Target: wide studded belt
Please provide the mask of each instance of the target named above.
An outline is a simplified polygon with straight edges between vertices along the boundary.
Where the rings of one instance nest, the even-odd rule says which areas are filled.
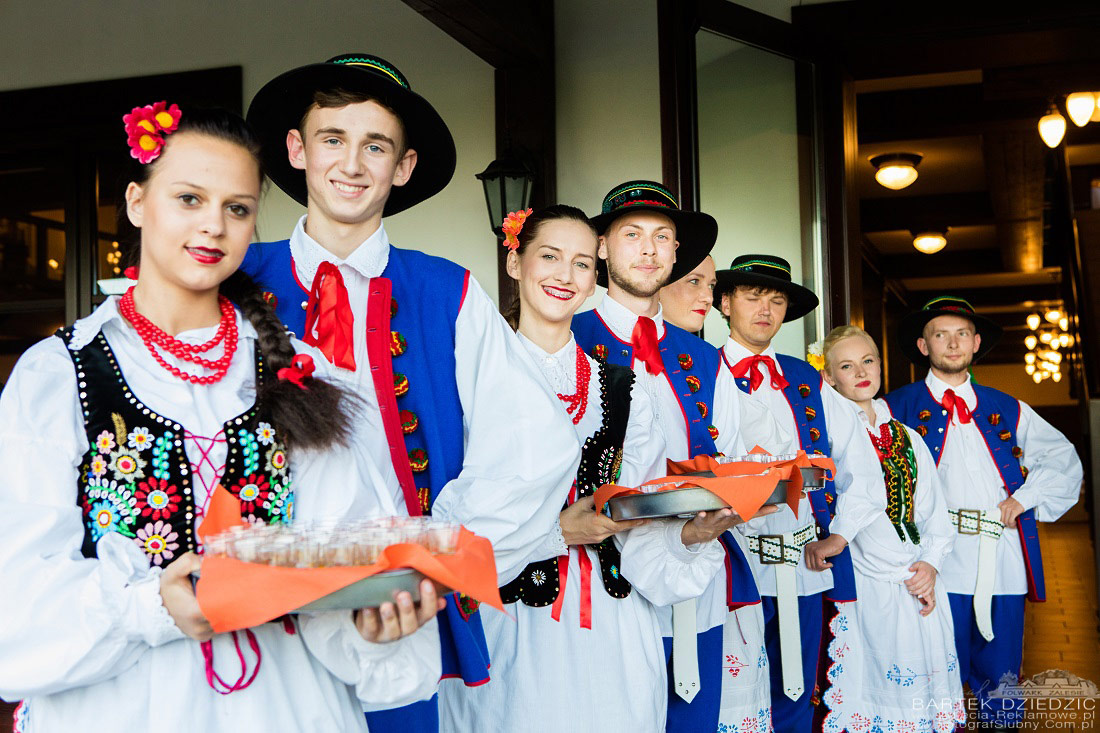
[[[788,565],[792,567],[797,567],[801,561],[803,547],[816,539],[816,525],[810,524],[792,533],[780,534],[765,534],[754,536],[747,536],[747,543],[750,551],[758,557],[761,564],[766,565]]]

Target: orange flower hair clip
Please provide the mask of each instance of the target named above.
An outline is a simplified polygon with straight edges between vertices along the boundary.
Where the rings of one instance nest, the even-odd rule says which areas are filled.
[[[177,130],[181,116],[181,111],[175,103],[170,106],[164,100],[151,105],[135,107],[131,112],[123,117],[128,144],[131,149],[131,156],[144,164],[150,163],[160,155],[167,135]]]
[[[502,230],[506,236],[502,244],[511,251],[515,251],[519,246],[518,236],[522,229],[527,217],[534,212],[529,207],[526,211],[520,210],[521,211],[510,212],[502,223]]]

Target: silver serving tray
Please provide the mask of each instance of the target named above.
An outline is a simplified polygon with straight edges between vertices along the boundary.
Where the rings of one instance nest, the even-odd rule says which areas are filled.
[[[393,602],[397,593],[404,591],[409,592],[414,603],[420,601],[420,583],[426,576],[411,567],[382,572],[360,580],[312,602],[296,610],[296,612],[306,612],[368,608],[376,608],[384,603]]]
[[[803,489],[821,489],[825,487],[827,473],[826,469],[814,467],[805,467],[800,469],[802,474],[803,484]]]
[[[402,568],[379,573],[360,580],[292,611],[292,613],[337,610],[352,610],[362,608],[376,608],[387,602],[393,602],[397,593],[404,591],[409,592],[414,603],[418,603],[420,599],[420,583],[425,577],[421,572],[410,568]],[[438,595],[442,596],[452,591],[435,582]],[[196,578],[201,574],[195,572],[191,574]]]
[[[689,487],[660,492],[636,494],[614,497],[606,501],[611,518],[616,521],[685,516],[689,516],[704,511],[714,511],[730,507],[727,503],[711,492],[702,488]],[[789,480],[781,480],[766,501],[764,505],[773,505],[786,503]],[[712,472],[701,472],[693,475],[708,477],[715,477]]]

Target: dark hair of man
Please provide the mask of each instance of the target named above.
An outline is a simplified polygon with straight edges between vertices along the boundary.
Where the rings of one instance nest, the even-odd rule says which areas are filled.
[[[392,107],[379,97],[361,92],[355,92],[339,88],[326,90],[314,91],[312,104],[305,110],[298,126],[299,131],[303,131],[309,115],[313,110],[323,108],[340,108],[353,104],[368,102],[374,102],[393,115],[398,122],[401,132],[400,144],[397,153],[397,158],[401,159],[410,148],[406,129],[403,121],[398,113]]]

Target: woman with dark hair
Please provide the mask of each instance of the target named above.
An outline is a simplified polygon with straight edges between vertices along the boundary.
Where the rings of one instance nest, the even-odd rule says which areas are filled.
[[[665,473],[663,437],[653,426],[653,409],[644,391],[635,387],[633,371],[591,358],[578,347],[569,328],[574,314],[596,289],[597,235],[582,211],[570,206],[554,205],[533,213],[513,212],[505,223],[508,274],[518,282],[518,305],[509,316],[519,338],[572,419],[582,451],[571,491],[553,531],[532,554],[532,563],[500,590],[510,615],[488,612],[483,621],[495,674],[493,684],[464,690],[461,697],[444,700],[444,729],[510,732],[529,729],[574,731],[663,730],[667,705],[666,658],[655,608],[700,595],[725,558],[712,525],[726,510],[691,520],[615,521],[594,509],[593,492],[605,483],[636,486]]]
[[[10,472],[0,497],[0,582],[9,590],[0,601],[0,694],[6,699],[26,698],[23,716],[33,730],[138,729],[239,730],[242,724],[264,730],[363,730],[362,707],[430,696],[440,671],[437,634],[411,632],[432,621],[439,606],[430,583],[424,584],[419,611],[406,593],[380,608],[292,617],[239,632],[215,635],[196,599],[191,576],[202,564],[197,532],[215,487],[221,485],[240,501],[242,519],[273,524],[357,514],[397,514],[352,426],[355,408],[341,389],[311,374],[326,361],[290,339],[258,290],[236,270],[253,236],[262,181],[256,139],[240,117],[221,111],[185,111],[159,102],[125,116],[132,156],[147,165],[126,190],[126,216],[140,231],[137,283],[120,298],[110,297],[90,315],[33,347],[20,359],[0,399],[0,456]]]

